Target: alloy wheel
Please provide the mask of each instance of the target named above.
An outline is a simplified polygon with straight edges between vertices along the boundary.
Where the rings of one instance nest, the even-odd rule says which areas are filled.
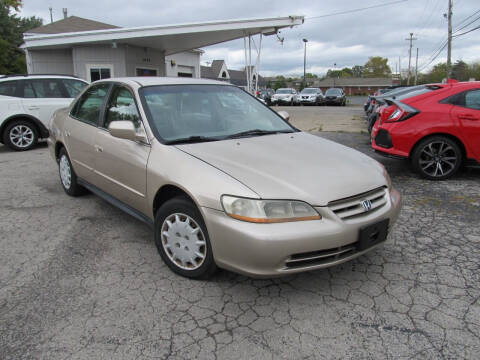
[[[183,213],[176,213],[167,217],[163,222],[161,229],[161,243],[165,252],[170,260],[178,267],[185,270],[195,270],[201,267],[206,258],[207,248],[205,236],[201,228],[193,218]]]
[[[59,168],[60,176],[63,186],[68,190],[71,186],[71,179],[72,175],[71,170],[70,163],[66,155],[62,155],[59,162]]]
[[[449,175],[456,167],[457,163],[459,160],[457,155],[455,149],[446,142],[442,141],[434,141],[425,145],[421,151],[419,159],[419,165],[421,170],[431,177],[443,177]]]
[[[9,135],[10,140],[12,144],[19,148],[26,148],[32,145],[34,141],[35,136],[33,131],[29,126],[19,124],[11,128]]]

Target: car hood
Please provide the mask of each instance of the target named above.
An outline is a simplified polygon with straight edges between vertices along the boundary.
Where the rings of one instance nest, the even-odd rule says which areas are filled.
[[[339,144],[307,133],[299,132],[295,133],[270,135],[202,143],[176,145],[179,149],[217,168],[235,178],[258,194],[260,198],[277,199],[295,199],[305,201],[315,206],[325,206],[331,201],[359,194],[387,184],[381,165],[369,157],[357,151]]]

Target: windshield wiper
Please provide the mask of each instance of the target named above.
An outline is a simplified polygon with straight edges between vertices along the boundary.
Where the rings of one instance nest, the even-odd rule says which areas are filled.
[[[195,143],[204,142],[217,141],[220,139],[216,138],[201,136],[190,136],[188,137],[171,140],[164,143],[168,145],[179,144]]]
[[[285,130],[281,131],[277,130],[271,130],[251,129],[253,130],[249,130],[240,132],[227,136],[226,138],[236,138],[249,136],[254,135],[252,136],[259,135],[265,135],[283,133],[290,133],[294,131],[290,130]]]

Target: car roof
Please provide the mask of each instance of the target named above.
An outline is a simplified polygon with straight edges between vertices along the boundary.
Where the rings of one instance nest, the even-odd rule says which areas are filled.
[[[79,80],[85,82],[87,82],[83,79],[79,78],[72,75],[55,75],[41,74],[35,75],[37,74],[30,74],[26,75],[4,75],[0,76],[0,82],[7,81],[16,80],[29,79],[33,78],[38,79],[42,79],[55,78],[66,79]]]
[[[125,83],[135,87],[151,86],[160,85],[212,85],[235,86],[231,84],[223,81],[217,81],[213,80],[192,78],[174,77],[115,77],[102,80],[94,81],[95,84],[103,82],[116,82]]]

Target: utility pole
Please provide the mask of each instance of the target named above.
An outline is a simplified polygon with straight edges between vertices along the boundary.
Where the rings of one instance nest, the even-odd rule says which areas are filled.
[[[304,67],[303,84],[303,88],[307,87],[306,86],[306,47],[308,40],[304,38],[303,40],[304,44]]]
[[[404,40],[406,40],[410,42],[409,49],[409,57],[408,70],[407,85],[411,84],[410,83],[411,73],[411,57],[413,41],[418,39],[414,38],[413,37],[413,33],[410,33],[410,38]]]
[[[398,67],[398,71],[400,83],[401,86],[401,78],[402,80],[401,71],[401,56],[399,56]]]
[[[50,17],[51,23],[53,23],[53,16],[52,11],[53,11],[52,7],[49,7]]]
[[[451,52],[452,32],[452,0],[448,0],[448,11],[447,15],[448,23],[448,35],[447,56],[447,62],[446,66],[447,70],[447,79],[451,77]]]
[[[417,46],[416,51],[416,57],[415,70],[415,74],[414,85],[417,85],[418,71],[418,55],[419,49]]]

